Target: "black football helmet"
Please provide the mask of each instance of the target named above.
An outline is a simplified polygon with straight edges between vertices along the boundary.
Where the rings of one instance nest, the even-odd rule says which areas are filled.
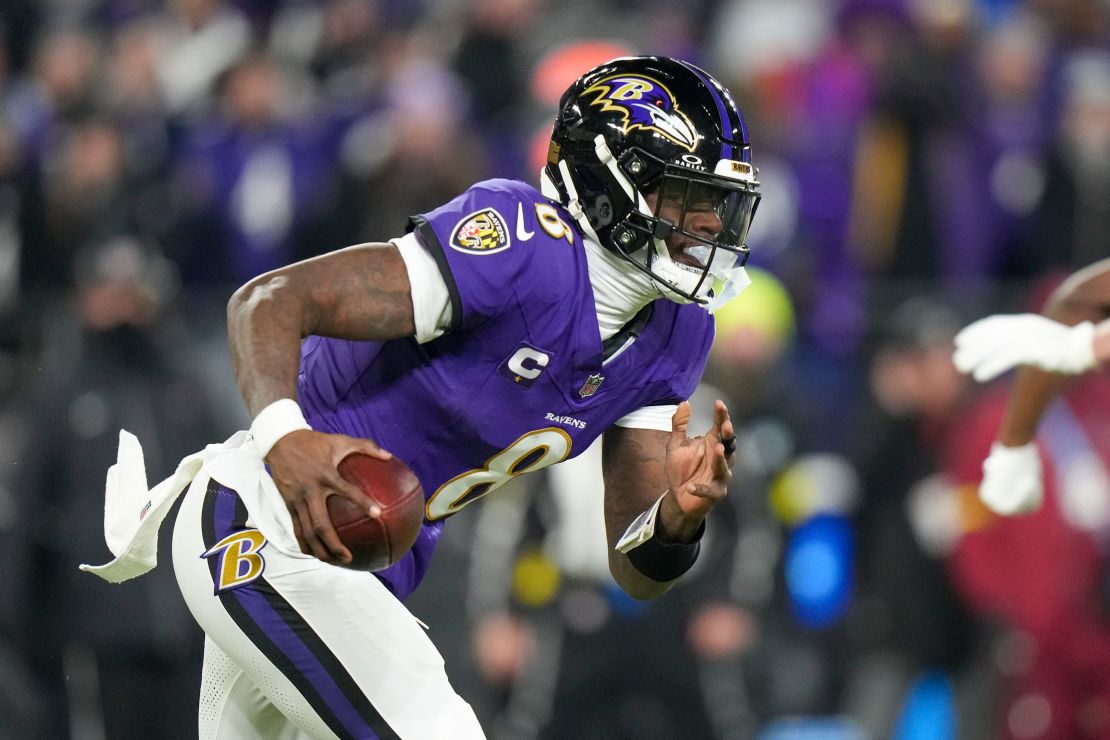
[[[650,276],[665,294],[680,302],[697,302],[712,311],[734,296],[748,282],[742,268],[747,259],[746,234],[760,198],[756,169],[752,166],[746,124],[730,93],[707,73],[688,62],[662,57],[626,57],[613,60],[585,73],[562,96],[543,175],[585,234]],[[696,266],[672,259],[665,242],[673,233],[678,235]],[[702,228],[688,230],[687,214],[714,210],[718,219],[702,220]],[[656,194],[656,207],[650,208],[644,194]],[[705,223],[717,224],[717,233],[707,233]]]

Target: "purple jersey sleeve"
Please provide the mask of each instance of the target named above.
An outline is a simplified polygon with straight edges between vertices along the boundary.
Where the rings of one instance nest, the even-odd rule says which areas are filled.
[[[655,397],[643,405],[648,406],[674,405],[690,398],[701,379],[707,363],[710,348],[714,338],[714,324],[712,318],[699,307],[690,304],[682,306],[665,300],[657,301],[657,319],[661,322],[669,322],[669,329],[658,347],[658,359],[650,374],[661,379]]]
[[[421,242],[438,262],[449,291],[452,309],[451,331],[471,329],[526,301],[526,293],[537,289],[532,261],[537,251],[520,242],[532,240],[534,229],[525,228],[525,209],[529,214],[527,224],[533,224],[534,218],[531,214],[537,194],[530,186],[516,181],[499,179],[480,182],[446,204],[428,213],[412,218],[411,224]]]

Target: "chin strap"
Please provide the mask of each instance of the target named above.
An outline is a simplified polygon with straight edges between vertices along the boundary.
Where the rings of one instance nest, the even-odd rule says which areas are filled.
[[[630,200],[636,203],[638,208],[646,215],[650,214],[646,201],[620,169],[616,160],[602,135],[597,135],[594,140],[595,153],[601,163],[607,168],[614,179],[622,189]]]
[[[559,160],[558,167],[562,177],[563,185],[567,193],[567,197],[564,206],[575,221],[582,229],[584,234],[596,242],[601,242],[584,211],[569,168],[565,160]]]
[[[613,179],[622,189],[629,200],[636,204],[636,207],[640,214],[650,219],[655,217],[648,203],[642,194],[624,174],[619,167],[617,159],[613,155],[602,134],[594,138],[595,154],[598,159],[608,170]],[[656,257],[669,257],[664,238],[659,237],[653,234],[651,238]],[[648,267],[653,263],[649,260]]]

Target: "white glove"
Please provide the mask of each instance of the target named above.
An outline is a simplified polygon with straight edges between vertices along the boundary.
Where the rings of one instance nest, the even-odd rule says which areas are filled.
[[[954,363],[961,372],[972,373],[977,382],[985,382],[1020,364],[1033,365],[1047,371],[1078,374],[1095,367],[1094,339],[1095,327],[1090,321],[1069,327],[1036,314],[994,315],[972,323],[955,336],[956,349],[953,358]]]
[[[1036,443],[1032,442],[1018,447],[1008,447],[996,441],[992,446],[990,454],[983,464],[983,478],[979,488],[980,499],[989,509],[999,515],[1008,516],[1030,512],[1040,507],[1043,499],[1042,467]]]

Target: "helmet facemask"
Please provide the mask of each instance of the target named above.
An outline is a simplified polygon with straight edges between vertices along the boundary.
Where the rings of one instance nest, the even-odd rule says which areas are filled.
[[[638,252],[627,252],[622,248],[623,230],[614,229],[614,243],[627,259],[638,267],[642,266],[657,282],[684,302],[697,302],[712,312],[736,295],[749,282],[743,268],[750,254],[744,240],[760,198],[753,168],[741,162],[748,177],[744,179],[700,171],[685,166],[665,164],[659,177],[641,198],[648,209],[638,208],[630,212],[624,226],[637,236],[630,241],[643,245]],[[667,242],[678,243],[684,256],[673,256]],[[722,161],[730,170],[735,163]]]
[[[680,302],[696,302],[711,312],[723,305],[748,284],[743,267],[750,253],[744,242],[760,197],[754,168],[747,163],[721,159],[712,173],[692,166],[702,160],[689,156],[682,165],[666,163],[647,152],[632,147],[618,161],[613,158],[603,137],[598,136],[594,143],[597,159],[602,165],[569,179],[566,163],[560,163],[564,180],[578,180],[582,205],[578,222],[586,221],[591,236],[609,241],[608,246],[639,271],[649,275],[664,294]],[[688,258],[673,258],[666,242],[677,239]],[[628,214],[616,224],[605,218],[606,211]]]

